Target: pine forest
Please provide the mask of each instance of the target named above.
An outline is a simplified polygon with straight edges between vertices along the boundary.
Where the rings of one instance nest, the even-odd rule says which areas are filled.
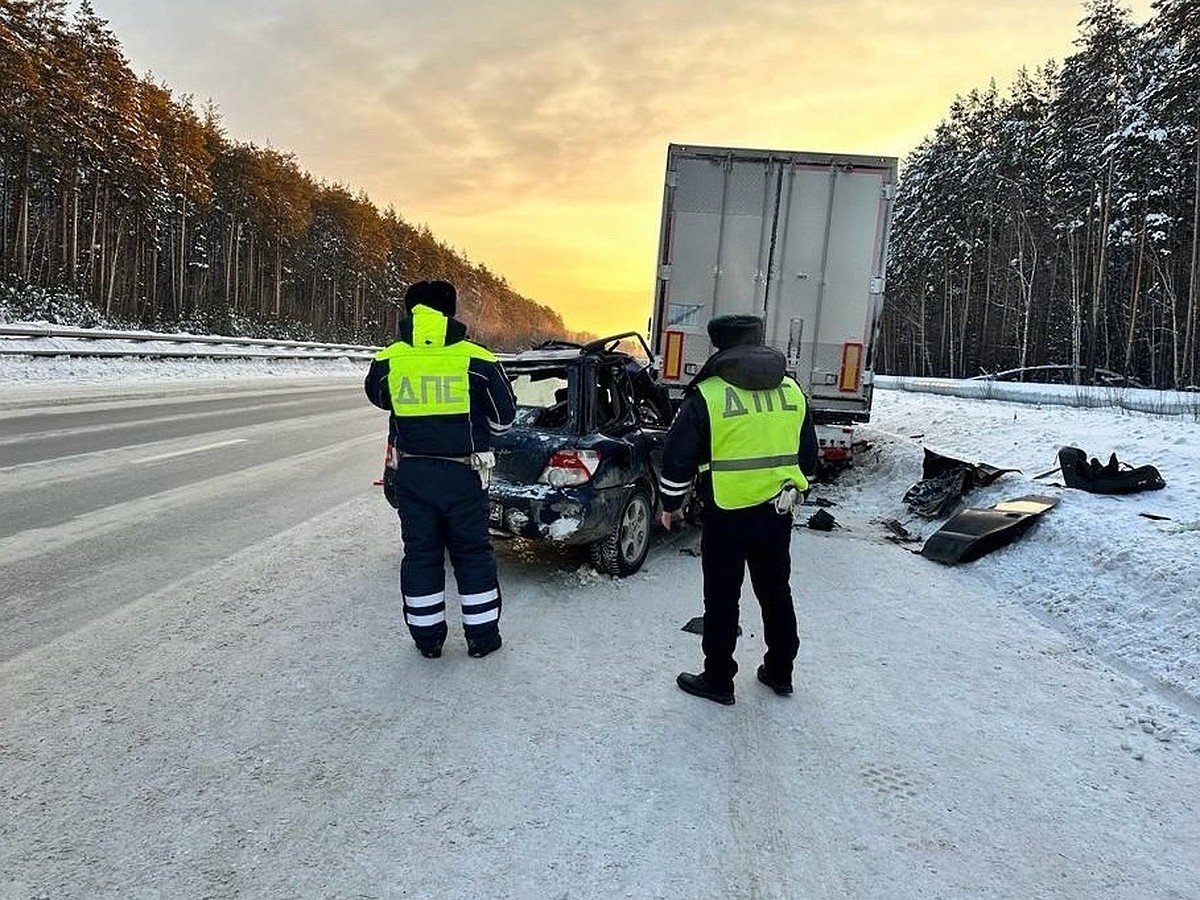
[[[878,369],[891,373],[963,378],[987,374],[1071,383],[1118,383],[1194,390],[1200,381],[1200,3],[1195,0],[1155,0],[1150,21],[1139,27],[1118,0],[1090,0],[1084,6],[1075,51],[1063,61],[1023,72],[1003,95],[993,85],[957,99],[943,122],[903,161],[890,246],[889,275]]]
[[[392,209],[380,210],[364,195],[302,172],[290,154],[229,139],[212,104],[198,108],[191,98],[132,72],[116,37],[86,0],[69,14],[65,0],[0,0],[0,288],[29,314],[54,321],[68,314],[93,321],[208,332],[386,343],[394,333],[404,288],[422,277],[446,277],[459,288],[461,313],[481,340],[504,349],[568,334],[558,313],[513,292],[503,278],[446,246],[425,228],[411,225]]]

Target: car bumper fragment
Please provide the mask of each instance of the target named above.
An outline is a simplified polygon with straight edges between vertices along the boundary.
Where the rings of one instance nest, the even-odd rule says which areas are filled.
[[[489,527],[494,534],[541,540],[552,540],[570,544],[586,544],[602,539],[610,530],[620,506],[613,494],[621,494],[619,490],[597,490],[590,486],[557,489],[547,486],[514,485],[494,480],[489,491]]]

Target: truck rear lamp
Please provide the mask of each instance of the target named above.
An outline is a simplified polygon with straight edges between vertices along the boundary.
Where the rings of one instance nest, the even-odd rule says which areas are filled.
[[[857,392],[859,388],[863,354],[863,344],[851,342],[844,344],[838,385],[840,392]]]
[[[563,487],[580,485],[588,482],[595,473],[600,463],[600,452],[593,450],[566,449],[557,451],[551,456],[546,468],[540,476],[539,481],[555,487]]]
[[[665,336],[665,347],[662,377],[669,380],[678,380],[681,376],[681,370],[683,359],[684,333],[677,331],[666,331]]]

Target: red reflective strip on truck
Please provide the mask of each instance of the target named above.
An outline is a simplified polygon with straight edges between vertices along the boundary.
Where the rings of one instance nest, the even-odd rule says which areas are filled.
[[[683,357],[683,349],[684,333],[675,331],[666,331],[665,336],[665,344],[663,378],[675,380],[681,377]]]
[[[859,343],[845,343],[843,347],[843,353],[839,381],[839,390],[843,392],[856,392],[859,387],[859,380],[862,360],[863,344]]]

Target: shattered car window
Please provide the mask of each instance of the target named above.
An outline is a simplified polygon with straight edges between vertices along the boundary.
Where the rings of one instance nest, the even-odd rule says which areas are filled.
[[[626,390],[628,383],[621,368],[617,366],[610,366],[598,370],[595,391],[595,400],[596,406],[595,417],[596,425],[600,430],[615,429],[636,424],[632,411],[628,406]]]
[[[510,372],[512,384],[517,403],[516,425],[553,430],[564,428],[573,420],[570,402],[570,383],[567,371],[562,369],[515,373]]]

